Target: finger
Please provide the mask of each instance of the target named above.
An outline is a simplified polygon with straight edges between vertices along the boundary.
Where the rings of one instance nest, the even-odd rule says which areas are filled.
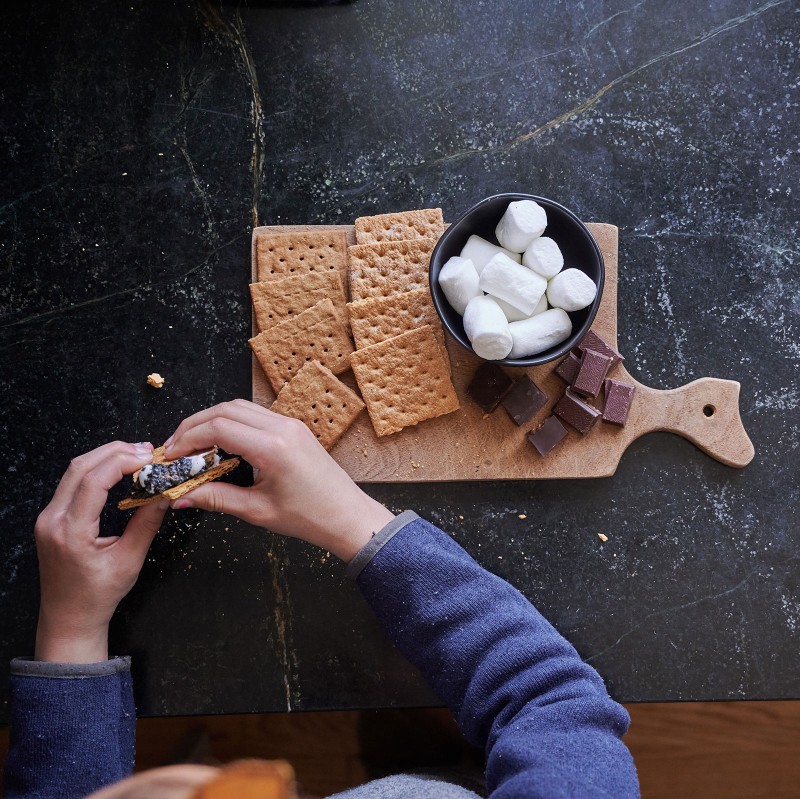
[[[108,491],[126,475],[131,474],[152,460],[152,453],[148,452],[147,456],[137,455],[132,452],[122,449],[111,452],[96,466],[82,475],[72,498],[66,510],[66,519],[81,528],[89,529],[89,525],[96,523],[107,500]]]
[[[230,453],[239,454],[252,463],[265,451],[265,442],[269,436],[277,435],[280,423],[285,423],[287,419],[276,414],[276,422],[265,426],[257,427],[242,421],[219,415],[188,429],[173,444],[175,453],[207,450],[216,445]],[[173,457],[172,452],[169,457]]]
[[[207,483],[190,492],[172,503],[172,507],[176,509],[198,508],[214,512],[227,513],[247,521],[253,521],[258,518],[261,524],[265,523],[266,511],[263,498],[258,497],[252,489],[225,483]]]
[[[169,503],[166,499],[159,502],[139,508],[127,524],[123,535],[118,541],[116,547],[119,552],[140,564],[144,562],[148,550],[162,523]]]
[[[58,510],[64,510],[69,503],[83,476],[112,454],[116,452],[129,452],[135,454],[140,454],[144,458],[147,454],[152,453],[153,446],[148,442],[133,444],[120,441],[112,441],[73,459],[61,480],[50,503]]]
[[[223,403],[201,411],[182,421],[174,433],[165,443],[165,455],[170,458],[175,458],[190,453],[191,449],[186,447],[183,440],[187,432],[216,418],[226,418],[261,429],[269,429],[271,425],[282,419],[279,415],[253,403],[238,399],[231,402]]]

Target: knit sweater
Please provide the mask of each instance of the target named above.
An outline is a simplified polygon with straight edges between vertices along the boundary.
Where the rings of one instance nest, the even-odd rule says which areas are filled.
[[[609,697],[601,678],[516,589],[486,571],[445,533],[408,511],[386,526],[358,553],[347,569],[398,649],[417,666],[452,713],[468,742],[486,748],[486,788],[492,799],[558,797],[626,799],[639,796],[637,777],[631,756],[621,739],[630,723],[626,711]],[[77,797],[131,774],[134,720],[129,666],[125,658],[89,666],[72,676],[58,665],[16,660],[11,666],[12,736],[5,772],[5,795],[7,799]],[[454,797],[475,795],[432,779],[422,788],[401,778],[370,783],[343,794],[347,799],[398,796]]]

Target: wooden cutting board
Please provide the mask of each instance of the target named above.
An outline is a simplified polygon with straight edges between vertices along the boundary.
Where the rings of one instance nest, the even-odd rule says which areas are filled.
[[[628,422],[624,428],[601,422],[584,438],[573,431],[548,457],[541,457],[525,438],[528,432],[546,418],[566,384],[552,372],[558,361],[529,369],[508,369],[515,376],[527,371],[551,400],[523,429],[516,426],[502,407],[488,416],[467,397],[465,390],[480,361],[448,336],[454,386],[461,401],[460,410],[386,437],[377,438],[365,410],[330,453],[357,483],[516,479],[551,479],[605,477],[613,475],[629,443],[652,431],[670,431],[686,438],[709,455],[727,465],[742,468],[750,462],[755,452],[741,422],[738,403],[739,382],[705,377],[673,390],[654,390],[633,379],[622,364],[612,372],[612,376],[637,386]],[[613,346],[617,344],[618,228],[609,224],[587,223],[604,256],[606,275],[603,297],[593,328]],[[255,238],[262,233],[344,229],[351,244],[355,243],[353,226],[277,226],[256,228],[253,232],[251,279],[256,280]],[[269,408],[275,396],[255,357],[253,358],[253,401]],[[343,378],[353,386],[352,372]]]

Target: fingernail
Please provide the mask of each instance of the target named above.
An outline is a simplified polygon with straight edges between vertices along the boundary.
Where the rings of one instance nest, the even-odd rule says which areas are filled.
[[[173,509],[185,509],[191,507],[190,501],[186,499],[181,499],[174,502],[172,506]]]
[[[153,450],[153,446],[150,442],[146,442],[142,441],[144,442],[137,442],[135,446],[140,447],[144,447]]]
[[[148,460],[148,461],[152,459],[152,450],[146,446],[142,444],[135,444],[134,446],[135,454],[137,457]]]
[[[174,438],[174,434],[168,438],[164,443],[163,445],[165,449],[171,447]]]

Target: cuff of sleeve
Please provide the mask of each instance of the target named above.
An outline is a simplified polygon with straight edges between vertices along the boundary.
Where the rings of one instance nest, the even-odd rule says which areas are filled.
[[[131,659],[128,655],[95,663],[81,664],[36,661],[29,657],[14,658],[11,662],[10,670],[11,675],[25,677],[41,677],[61,679],[87,678],[111,675],[130,671]]]
[[[374,535],[368,543],[364,545],[348,564],[346,574],[349,578],[356,579],[364,568],[389,540],[406,525],[419,517],[414,511],[407,510],[397,516]]]

